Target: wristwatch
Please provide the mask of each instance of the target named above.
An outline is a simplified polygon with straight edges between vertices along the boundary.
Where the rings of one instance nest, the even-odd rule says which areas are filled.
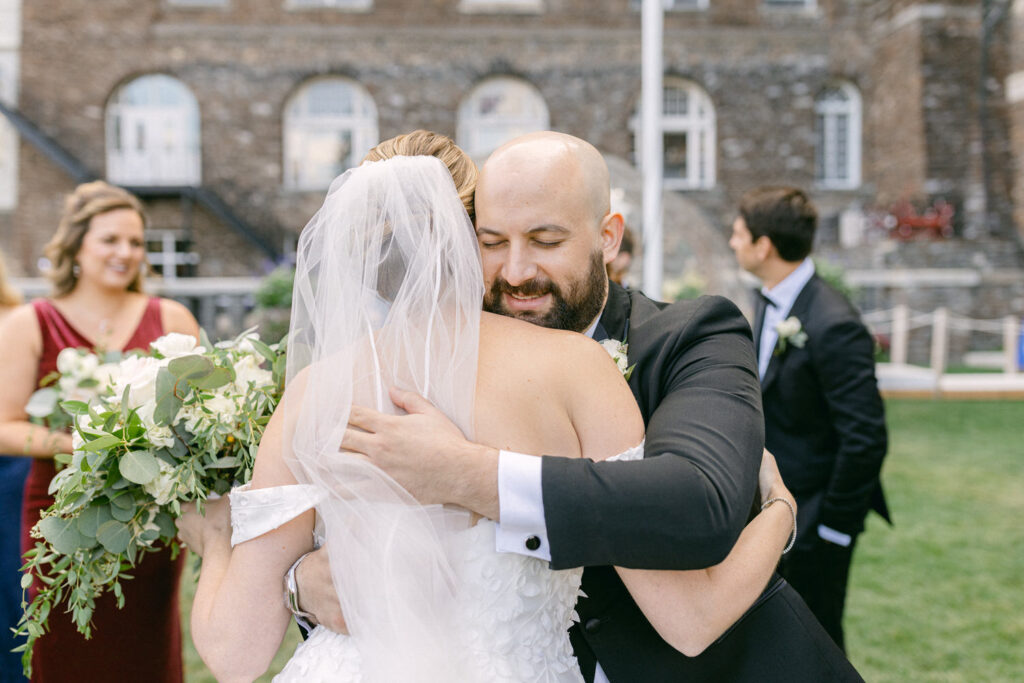
[[[298,558],[291,566],[286,573],[284,580],[284,599],[286,607],[293,615],[297,623],[307,632],[312,631],[317,622],[313,614],[303,611],[300,606],[297,584],[295,576],[299,564],[310,554],[315,551],[309,551]]]

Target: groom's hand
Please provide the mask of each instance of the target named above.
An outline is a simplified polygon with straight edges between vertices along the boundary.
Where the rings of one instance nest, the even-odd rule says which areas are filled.
[[[341,445],[342,449],[363,454],[424,504],[458,504],[491,519],[498,520],[499,511],[497,489],[498,450],[469,442],[456,425],[424,398],[410,392],[391,389],[390,394],[392,402],[409,414],[400,416],[387,415],[359,406],[352,406],[348,428]]]

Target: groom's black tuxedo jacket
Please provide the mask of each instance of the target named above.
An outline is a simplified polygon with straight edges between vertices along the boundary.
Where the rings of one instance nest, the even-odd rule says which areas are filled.
[[[799,515],[798,543],[805,548],[813,543],[818,523],[853,536],[862,531],[865,515],[871,507],[888,520],[888,514],[878,475],[888,446],[883,406],[875,379],[874,342],[855,309],[844,296],[815,274],[800,292],[789,314],[799,319],[808,339],[801,349],[790,344],[772,356],[762,382],[767,448],[775,455],[782,477],[798,501]],[[765,304],[760,301],[755,312],[754,331],[756,348],[761,330]]]
[[[644,618],[610,565],[638,568],[687,569],[708,567],[724,560],[745,525],[756,490],[763,443],[761,397],[749,325],[731,301],[715,296],[665,305],[611,283],[608,302],[598,325],[608,337],[627,341],[629,363],[635,366],[629,382],[646,423],[645,459],[641,462],[594,463],[586,459],[545,458],[542,467],[543,498],[553,569],[585,566],[582,589],[587,596],[576,605],[581,621],[571,632],[577,656],[588,681],[593,675],[595,655],[612,681],[672,680],[686,659],[661,640]]]

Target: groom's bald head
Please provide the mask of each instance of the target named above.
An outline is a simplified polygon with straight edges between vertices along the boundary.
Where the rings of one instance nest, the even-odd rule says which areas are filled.
[[[577,137],[552,131],[542,131],[521,136],[499,147],[483,165],[477,188],[477,196],[486,202],[489,193],[509,189],[513,179],[526,174],[543,183],[546,196],[557,197],[559,201],[577,204],[596,224],[610,211],[610,189],[608,168],[600,152],[591,144]]]
[[[476,191],[477,226],[488,293],[484,300],[486,309],[549,326],[584,331],[599,315],[608,291],[604,265],[616,256],[622,231],[622,216],[610,212],[609,172],[602,156],[590,143],[566,134],[540,131],[517,138],[497,149],[482,167]]]

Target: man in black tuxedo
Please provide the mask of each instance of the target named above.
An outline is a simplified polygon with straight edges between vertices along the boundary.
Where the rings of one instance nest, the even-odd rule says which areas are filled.
[[[667,306],[608,282],[604,266],[617,254],[623,217],[610,211],[607,167],[594,147],[568,135],[544,133],[522,137],[494,153],[483,168],[477,191],[477,227],[487,291],[484,309],[549,326],[627,342],[631,386],[646,423],[645,458],[628,463],[510,453],[468,442],[444,416],[413,394],[398,398],[410,415],[387,419],[390,428],[376,430],[371,459],[424,503],[455,503],[498,521],[497,549],[547,559],[554,570],[585,566],[582,589],[588,596],[576,604],[580,620],[570,633],[586,681],[725,680],[859,680],[789,586],[775,577],[748,615],[697,659],[683,656],[660,638],[629,595],[612,566],[657,569],[696,569],[723,561],[744,527],[755,496],[763,443],[763,422],[750,329],[733,303],[717,296]],[[318,587],[331,589],[324,552],[316,552],[299,568],[299,594],[312,596],[302,606],[338,628],[340,614]],[[809,620],[821,637],[808,636],[801,620]],[[576,215],[563,209],[569,204],[586,208]],[[808,674],[794,676],[794,663]]]
[[[759,363],[766,428],[766,447],[776,456],[781,475],[798,502],[798,533],[795,549],[784,557],[779,571],[801,595],[840,648],[844,646],[842,619],[850,564],[857,537],[864,528],[864,518],[871,508],[889,520],[879,476],[887,445],[884,409],[874,373],[873,340],[850,302],[816,274],[810,256],[817,220],[816,210],[802,190],[786,187],[766,187],[751,190],[742,199],[730,242],[741,266],[762,280],[753,328]]]

